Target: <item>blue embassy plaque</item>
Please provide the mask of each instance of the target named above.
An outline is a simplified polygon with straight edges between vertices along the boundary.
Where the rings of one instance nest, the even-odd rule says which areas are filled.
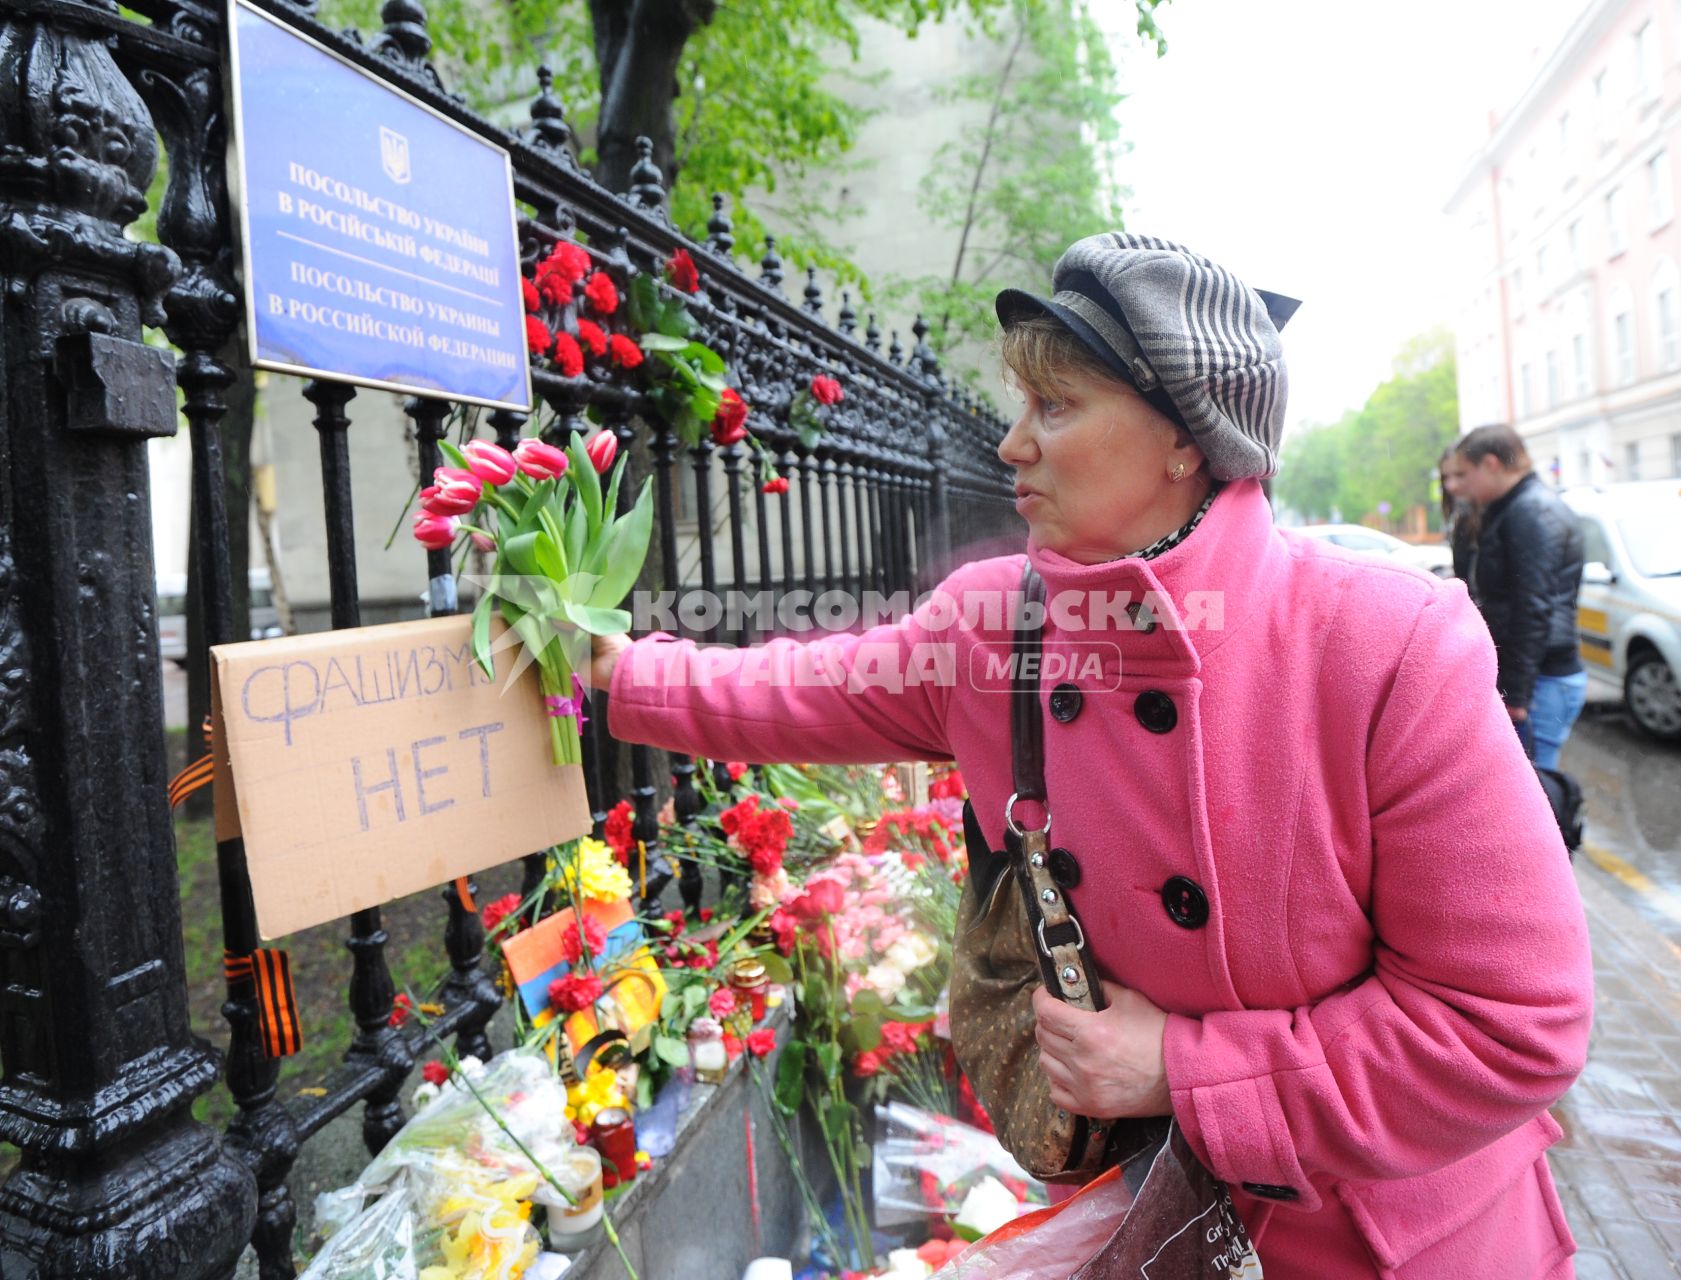
[[[531,403],[510,159],[505,151],[341,58],[244,0],[231,0],[236,167],[250,352],[255,366],[417,394],[527,411]]]

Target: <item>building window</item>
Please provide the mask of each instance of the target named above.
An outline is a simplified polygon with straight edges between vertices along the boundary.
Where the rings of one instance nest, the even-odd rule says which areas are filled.
[[[1620,188],[1614,187],[1604,197],[1604,210],[1607,238],[1608,257],[1614,257],[1624,252],[1627,246],[1626,220],[1623,195]]]
[[[1582,270],[1583,264],[1582,230],[1581,219],[1571,221],[1567,229],[1567,246],[1569,257],[1569,264],[1572,271]]]
[[[1670,436],[1670,474],[1677,477],[1681,477],[1681,433],[1675,433]]]
[[[1588,396],[1591,388],[1591,379],[1589,374],[1586,335],[1578,332],[1572,337],[1573,371],[1576,397]]]
[[[1618,385],[1626,385],[1634,381],[1636,372],[1634,322],[1632,312],[1625,310],[1617,314],[1614,320],[1614,346],[1616,356]]]
[[[1527,362],[1523,362],[1520,368],[1520,403],[1521,415],[1525,418],[1532,416],[1534,411],[1532,380],[1532,366]]]
[[[1554,349],[1546,352],[1545,361],[1547,400],[1549,409],[1556,407],[1560,400],[1560,384],[1558,354]]]
[[[1672,282],[1657,291],[1654,301],[1655,318],[1658,330],[1662,365],[1666,369],[1673,369],[1681,365],[1681,314],[1678,314],[1676,290]]]
[[[1651,226],[1656,229],[1668,223],[1673,215],[1673,190],[1667,152],[1661,149],[1646,164]]]
[[[1661,90],[1661,74],[1657,60],[1656,38],[1652,23],[1648,20],[1633,35],[1634,70],[1638,95],[1643,100],[1657,97]]]
[[[1638,442],[1630,442],[1625,445],[1624,470],[1624,480],[1640,480],[1640,447]]]
[[[1546,245],[1542,245],[1538,248],[1536,256],[1537,285],[1544,288],[1548,272],[1548,253]]]
[[[1522,315],[1526,307],[1523,272],[1521,268],[1515,268],[1512,275],[1512,285],[1514,315]]]
[[[1606,140],[1610,133],[1610,111],[1608,93],[1608,72],[1603,69],[1592,78],[1594,127],[1597,138],[1601,141]]]

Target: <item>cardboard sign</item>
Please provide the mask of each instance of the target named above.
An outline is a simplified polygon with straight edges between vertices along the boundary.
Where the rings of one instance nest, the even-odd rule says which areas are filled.
[[[521,647],[509,644],[495,652],[496,680],[492,683],[471,659],[470,618],[460,616],[214,647],[211,653],[215,815],[218,840],[243,835],[261,936],[275,938],[457,878],[589,832],[591,819],[581,768],[552,764],[547,717],[533,666],[510,678]]]

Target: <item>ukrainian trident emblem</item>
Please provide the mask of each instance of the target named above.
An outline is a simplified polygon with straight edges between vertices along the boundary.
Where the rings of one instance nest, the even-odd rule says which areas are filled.
[[[380,131],[381,160],[384,171],[395,183],[406,184],[410,182],[412,176],[408,139],[404,135],[382,125]]]

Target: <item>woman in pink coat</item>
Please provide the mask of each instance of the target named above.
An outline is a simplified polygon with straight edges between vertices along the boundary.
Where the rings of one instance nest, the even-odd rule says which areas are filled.
[[[1095,1014],[1036,995],[1040,1060],[1057,1104],[1093,1118],[1173,1114],[1203,1163],[1231,1187],[1269,1280],[1551,1280],[1572,1275],[1573,1246],[1544,1154],[1561,1132],[1546,1111],[1582,1069],[1591,1017],[1592,978],[1583,910],[1551,812],[1498,699],[1491,641],[1461,586],[1278,532],[1258,480],[1274,471],[1286,390],[1278,330],[1287,302],[1255,293],[1216,265],[1169,242],[1115,233],[1078,242],[1057,265],[1052,298],[1001,294],[1006,356],[1027,403],[998,450],[1016,473],[1031,562],[1047,585],[1046,666],[1064,665],[1042,688],[1048,805],[1082,875],[1070,894],[1110,1000]],[[991,847],[1001,849],[1011,780],[1009,696],[995,659],[1011,650],[1001,603],[1019,593],[1021,556],[966,564],[906,620],[856,635],[719,652],[660,635],[601,646],[596,679],[611,678],[609,723],[617,737],[713,758],[829,762],[956,759]]]

